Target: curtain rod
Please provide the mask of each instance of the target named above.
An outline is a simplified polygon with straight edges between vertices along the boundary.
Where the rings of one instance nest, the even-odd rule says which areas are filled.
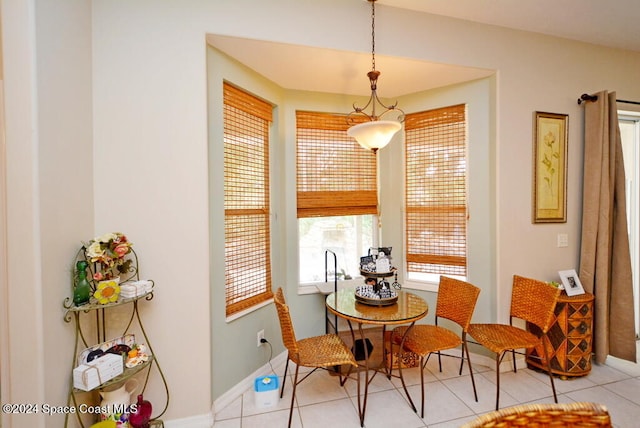
[[[585,93],[581,95],[581,96],[577,101],[578,104],[580,104],[584,101],[595,101],[599,98],[598,97],[597,95],[590,95]],[[618,99],[615,101],[619,103],[631,104],[640,105],[640,102]]]

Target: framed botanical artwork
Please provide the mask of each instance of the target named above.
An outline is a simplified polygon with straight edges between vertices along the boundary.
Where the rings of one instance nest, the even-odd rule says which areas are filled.
[[[568,115],[542,112],[535,112],[533,167],[533,208],[532,219],[533,223],[566,223],[567,187],[567,157],[568,135]]]
[[[575,270],[565,270],[558,272],[562,282],[565,291],[568,296],[580,295],[586,293]]]

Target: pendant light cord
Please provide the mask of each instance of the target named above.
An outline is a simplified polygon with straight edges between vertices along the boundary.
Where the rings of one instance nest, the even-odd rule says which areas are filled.
[[[375,1],[377,0],[368,0],[371,2],[372,10],[371,15],[371,19],[372,25],[371,23],[372,35],[372,70],[376,71],[375,54]]]

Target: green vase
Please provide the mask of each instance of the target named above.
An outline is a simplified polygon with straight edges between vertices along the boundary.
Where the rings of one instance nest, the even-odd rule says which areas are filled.
[[[88,266],[87,261],[78,261],[76,265],[77,271],[77,282],[75,286],[73,300],[75,305],[79,306],[89,302],[91,294],[91,288],[89,283],[87,279],[87,275],[86,270]]]

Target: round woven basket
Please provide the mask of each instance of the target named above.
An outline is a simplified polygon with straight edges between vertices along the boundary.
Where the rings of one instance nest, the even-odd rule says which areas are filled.
[[[487,413],[464,425],[463,428],[524,427],[612,427],[610,416],[605,406],[597,403],[583,402],[566,404],[562,403],[554,404],[535,404],[515,406]]]

